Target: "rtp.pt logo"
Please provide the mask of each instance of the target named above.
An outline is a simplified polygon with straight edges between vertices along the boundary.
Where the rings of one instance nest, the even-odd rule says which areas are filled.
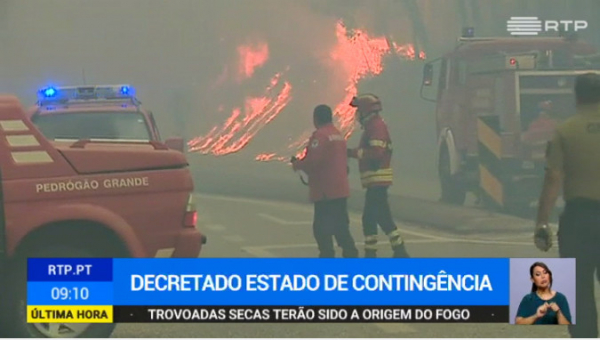
[[[588,27],[587,21],[583,20],[542,20],[537,17],[511,17],[507,22],[507,31],[514,36],[536,36],[543,32],[575,32],[583,30]]]

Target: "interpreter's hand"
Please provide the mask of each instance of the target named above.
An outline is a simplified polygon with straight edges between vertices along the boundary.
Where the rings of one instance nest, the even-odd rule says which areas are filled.
[[[539,307],[536,312],[536,317],[540,318],[546,315],[548,309],[548,305],[549,304],[545,303]]]
[[[552,246],[552,230],[548,225],[544,224],[536,226],[534,233],[534,242],[537,248],[543,252],[547,252]]]
[[[551,303],[547,306],[555,312],[559,312],[560,308],[559,307],[556,303],[552,302],[554,303]]]

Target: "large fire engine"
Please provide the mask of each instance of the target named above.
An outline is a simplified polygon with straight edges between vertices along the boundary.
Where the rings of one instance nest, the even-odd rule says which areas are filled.
[[[32,121],[48,139],[74,141],[72,140],[87,139],[119,141],[161,141],[161,137],[152,111],[145,109],[136,95],[135,87],[123,83],[122,85],[107,85],[48,87],[38,91],[38,100],[35,106],[29,110],[29,116]],[[184,152],[184,139],[177,137],[170,137],[163,142],[170,148]]]
[[[198,256],[206,239],[197,228],[197,214],[193,199],[194,184],[185,155],[156,141],[134,142],[114,142],[82,140],[57,143],[46,138],[27,117],[18,99],[12,96],[1,96],[0,104],[0,334],[10,337],[110,337],[115,324],[47,323],[27,323],[27,279],[26,260],[31,257],[155,257],[194,258]]]
[[[422,98],[436,103],[436,115],[438,146],[437,165],[441,188],[441,201],[462,206],[465,202],[467,192],[473,192],[485,206],[505,211],[514,212],[531,207],[537,201],[543,180],[545,148],[548,140],[552,137],[555,126],[575,112],[573,89],[576,75],[588,72],[598,72],[597,51],[593,46],[572,37],[553,37],[479,38],[462,36],[455,49],[425,65],[421,93]],[[425,88],[433,88],[438,93],[432,98],[425,92]]]

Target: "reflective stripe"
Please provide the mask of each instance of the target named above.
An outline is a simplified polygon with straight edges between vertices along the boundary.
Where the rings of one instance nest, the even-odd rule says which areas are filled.
[[[389,181],[387,180],[393,180],[393,176],[391,175],[380,175],[382,176],[375,175],[377,176],[372,176],[360,179],[363,181],[367,181],[371,182],[381,180]]]
[[[188,202],[186,208],[186,212],[193,212],[197,210],[197,207],[195,203],[194,196],[193,194],[190,194],[188,200]]]
[[[392,168],[385,168],[387,169],[382,169],[375,171],[366,171],[361,174],[361,182],[364,186],[372,183],[381,182],[393,182],[393,172]]]
[[[387,144],[385,141],[381,140],[370,140],[369,143],[370,146],[380,147],[384,148],[388,145]]]
[[[9,145],[9,146],[14,147],[22,147],[35,146],[39,146],[40,144],[36,138],[32,135],[7,135],[6,138]]]
[[[175,250],[175,248],[164,248],[156,251],[155,256],[155,258],[171,258]]]
[[[391,245],[394,246],[400,245],[403,243],[403,239],[402,239],[400,234],[398,230],[397,229],[391,232],[387,235],[389,239]]]
[[[486,167],[480,164],[479,166],[480,178],[480,185],[484,190],[495,202],[501,206],[503,206],[504,202],[504,187],[502,183],[499,179],[492,174]]]
[[[481,117],[477,122],[478,140],[481,143],[497,158],[502,158],[502,139],[499,133],[487,124],[486,124]]]
[[[54,161],[49,154],[45,151],[21,151],[19,152],[11,152],[11,156],[16,164],[42,163],[51,163]]]
[[[365,236],[365,243],[371,244],[373,243],[377,243],[378,239],[377,235],[369,235]]]
[[[503,162],[503,157],[500,116],[495,115],[493,116],[479,116],[477,121],[478,127],[478,149],[479,185],[484,201],[488,201],[498,208],[504,207],[505,202],[504,195],[504,185],[502,180],[505,176]]]
[[[370,146],[377,147],[386,148],[391,150],[392,148],[392,146],[391,142],[387,142],[382,140],[370,140],[369,143]]]
[[[391,176],[393,175],[393,169],[391,168],[383,168],[385,169],[381,169],[374,171],[365,171],[361,173],[361,179],[362,179],[374,176],[380,176],[384,175]]]
[[[403,240],[402,238],[398,236],[398,237],[391,239],[390,240],[390,244],[391,246],[395,246],[402,245],[403,244]]]
[[[373,181],[377,179],[391,180],[393,179],[393,175],[374,175],[370,176],[361,178],[362,181]]]
[[[391,232],[387,235],[389,238],[398,237],[400,236],[400,234],[398,230],[397,229]]]
[[[365,235],[365,240],[364,249],[367,250],[377,250],[377,245],[378,239],[377,235],[367,235],[366,237]]]
[[[371,178],[361,180],[361,184],[364,186],[366,186],[375,183],[392,183],[393,181],[393,177],[391,176],[378,176],[374,177],[369,177]]]
[[[3,120],[1,121],[0,122],[0,128],[5,131],[13,131],[11,132],[18,131],[29,131],[29,129],[26,125],[23,120]]]

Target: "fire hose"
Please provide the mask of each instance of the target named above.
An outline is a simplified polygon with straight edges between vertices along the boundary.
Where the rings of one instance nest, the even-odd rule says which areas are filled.
[[[306,174],[302,171],[296,171],[299,175],[300,181],[306,186],[308,186],[308,180],[305,179]],[[298,159],[296,156],[292,156],[290,162],[292,163],[298,160]],[[350,168],[351,167],[347,166],[347,171],[349,175],[350,169]]]
[[[300,181],[306,186],[308,186],[308,180],[305,180],[303,174],[305,175],[306,174],[302,171],[297,171],[295,172],[299,174]],[[290,162],[293,163],[299,159],[295,156],[292,156]]]

